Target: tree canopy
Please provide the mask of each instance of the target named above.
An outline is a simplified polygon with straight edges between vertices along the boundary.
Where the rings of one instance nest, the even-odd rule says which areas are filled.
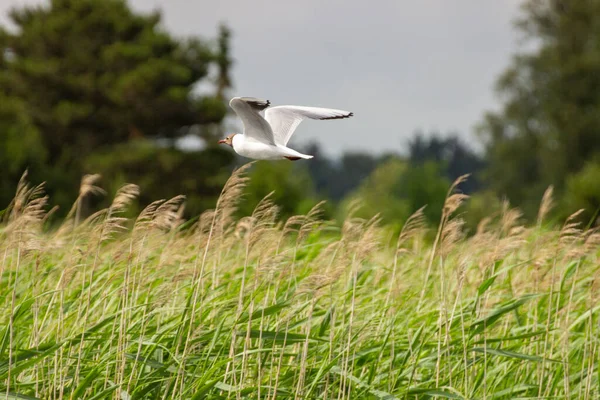
[[[514,57],[511,65],[498,80],[498,91],[505,103],[501,111],[487,114],[480,129],[481,135],[485,143],[488,162],[487,181],[499,195],[508,197],[513,203],[522,207],[529,215],[533,215],[544,190],[550,185],[554,185],[559,195],[563,193],[570,175],[580,172],[587,161],[600,155],[600,26],[597,22],[600,15],[600,1],[527,0],[523,5],[523,15],[516,25],[525,38],[530,40],[532,50],[524,51]]]
[[[232,86],[230,30],[222,25],[212,38],[176,38],[162,27],[160,12],[141,14],[130,9],[125,0],[48,0],[40,6],[18,6],[8,14],[13,27],[0,27],[0,207],[6,207],[25,168],[32,182],[46,181],[48,193],[65,214],[77,195],[81,176],[90,173],[102,174],[102,186],[112,193],[125,181],[141,185],[140,204],[185,193],[187,216],[195,215],[212,205],[237,160],[230,148],[216,146],[216,138],[222,134],[222,122],[229,109],[227,105],[228,90]],[[380,155],[356,151],[329,158],[315,142],[305,152],[316,156],[308,162],[257,163],[252,170],[242,214],[249,214],[262,197],[275,190],[273,200],[280,205],[283,217],[301,212],[324,198],[342,209],[356,198],[363,202],[362,215],[381,213],[399,224],[412,212],[428,203],[425,214],[432,223],[438,221],[440,205],[449,183],[465,173],[472,175],[459,189],[473,196],[472,215],[482,216],[491,208],[505,207],[504,198],[522,209],[528,218],[534,219],[543,193],[552,184],[561,218],[584,206],[580,218],[592,220],[600,213],[600,195],[596,184],[600,179],[600,29],[600,1],[525,0],[517,28],[531,44],[519,52],[496,82],[502,105],[499,111],[486,113],[478,130],[485,151],[480,155],[455,135],[415,133],[403,155],[392,149]],[[201,138],[202,150],[183,149],[180,139],[191,135]],[[473,217],[469,224],[475,227],[478,217]]]
[[[357,216],[368,218],[378,214],[389,224],[400,228],[409,216],[425,205],[424,213],[430,223],[434,224],[439,222],[446,194],[451,182],[442,175],[440,164],[430,161],[415,166],[398,158],[390,158],[377,167],[346,200],[343,208],[345,212],[350,212],[353,207]]]
[[[416,165],[433,162],[439,165],[441,170],[445,177],[454,182],[459,177],[467,174],[471,175],[468,180],[461,185],[461,190],[466,193],[472,193],[482,188],[482,184],[480,174],[486,164],[483,158],[461,140],[456,133],[444,136],[436,132],[432,132],[427,138],[422,132],[417,132],[413,138],[408,142],[408,156],[411,164]]]
[[[223,100],[223,92],[230,84],[229,31],[222,27],[219,39],[213,42],[196,38],[176,39],[160,26],[160,13],[142,14],[133,12],[123,0],[51,0],[48,4],[15,8],[8,14],[16,30],[0,29],[0,42],[3,54],[0,60],[0,126],[6,134],[1,139],[0,159],[9,171],[0,178],[2,188],[14,184],[23,170],[29,168],[32,179],[48,180],[49,190],[64,193],[64,185],[76,185],[83,172],[107,172],[111,171],[86,171],[87,158],[97,153],[110,154],[112,148],[134,140],[145,140],[176,152],[175,140],[193,132],[212,143],[219,131],[213,128],[225,117],[227,107]],[[202,184],[210,175],[231,164],[232,158],[224,149],[210,148],[196,155],[219,160],[204,171],[193,171],[192,176]],[[218,71],[214,94],[200,96],[193,90],[200,81],[208,81],[211,65]],[[160,180],[163,166],[143,157],[136,163],[137,174],[150,173]],[[121,160],[115,156],[107,165],[117,166]],[[154,193],[153,197],[163,197],[172,193]],[[206,152],[224,153],[214,158]],[[67,199],[57,199],[63,206]],[[4,195],[0,202],[6,202]]]

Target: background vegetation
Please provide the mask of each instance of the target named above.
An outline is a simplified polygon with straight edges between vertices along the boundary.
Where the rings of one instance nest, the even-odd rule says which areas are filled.
[[[230,150],[216,145],[227,110],[227,89],[233,84],[229,28],[222,26],[213,39],[175,38],[160,27],[160,14],[142,15],[132,12],[123,0],[53,0],[38,7],[16,7],[9,16],[16,29],[0,29],[0,131],[0,209],[7,207],[22,172],[27,168],[32,182],[46,182],[46,189],[59,209],[55,215],[65,217],[76,194],[82,175],[99,173],[108,192],[113,194],[124,182],[136,182],[142,188],[137,211],[155,199],[187,195],[185,216],[192,217],[211,207],[231,170],[245,161],[235,159]],[[600,208],[599,177],[600,144],[599,51],[600,33],[595,21],[600,14],[600,1],[576,2],[524,0],[521,18],[516,25],[524,39],[532,41],[529,52],[516,55],[503,75],[498,78],[498,92],[505,104],[500,111],[483,115],[478,136],[484,151],[476,152],[455,134],[417,132],[404,148],[387,154],[347,153],[336,159],[328,158],[316,142],[305,146],[305,150],[316,156],[310,163],[258,163],[239,215],[248,215],[261,198],[272,190],[284,217],[306,210],[317,199],[328,199],[327,215],[343,218],[355,200],[362,200],[361,217],[381,212],[386,222],[397,226],[425,203],[427,221],[437,222],[446,184],[467,172],[472,175],[461,189],[475,198],[468,207],[499,204],[505,199],[522,210],[526,219],[533,222],[541,194],[551,185],[559,204],[551,218],[562,220],[580,208],[586,208],[579,218],[595,226]],[[181,137],[196,136],[204,142],[203,150],[193,151],[181,144]],[[468,223],[473,231],[483,213],[473,208]],[[85,215],[109,199],[97,198]]]
[[[504,108],[483,116],[478,132],[484,151],[477,152],[453,135],[416,133],[404,151],[385,154],[347,153],[335,160],[324,155],[317,142],[306,146],[315,159],[308,162],[245,164],[228,149],[216,146],[227,111],[227,91],[233,83],[228,27],[221,27],[213,39],[177,39],[160,28],[160,15],[136,15],[122,0],[52,0],[41,6],[14,9],[9,16],[17,29],[0,29],[0,306],[0,391],[9,399],[148,399],[337,398],[395,399],[418,398],[489,399],[536,398],[593,399],[599,397],[598,298],[600,179],[600,27],[600,2],[525,1],[518,29],[535,43],[529,53],[517,54],[497,84]],[[196,152],[182,145],[182,137],[198,136],[205,145]]]
[[[44,234],[46,197],[41,186],[31,187],[23,179],[0,235],[2,312],[0,338],[2,391],[9,399],[91,399],[316,398],[363,399],[440,398],[465,399],[561,398],[594,399],[600,395],[598,376],[598,286],[600,233],[579,228],[574,214],[561,229],[546,229],[545,219],[552,206],[551,190],[543,196],[535,226],[519,226],[520,213],[504,204],[499,218],[480,225],[475,235],[466,238],[463,219],[456,213],[467,196],[454,192],[461,178],[447,190],[437,230],[430,231],[422,210],[410,216],[393,240],[377,220],[348,216],[340,227],[320,218],[320,203],[307,212],[277,223],[279,208],[268,198],[262,199],[249,217],[233,218],[246,182],[246,165],[228,180],[214,210],[205,212],[192,224],[181,219],[182,197],[153,202],[132,221],[122,217],[140,189],[129,183],[119,190],[109,207],[78,223],[80,199],[97,190],[93,176],[85,179],[73,211],[56,231]]]

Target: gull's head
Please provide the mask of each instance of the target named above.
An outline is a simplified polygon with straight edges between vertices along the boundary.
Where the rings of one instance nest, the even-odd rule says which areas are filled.
[[[232,143],[233,137],[237,134],[233,133],[231,134],[230,134],[224,139],[218,141],[219,144],[226,144],[232,147]]]

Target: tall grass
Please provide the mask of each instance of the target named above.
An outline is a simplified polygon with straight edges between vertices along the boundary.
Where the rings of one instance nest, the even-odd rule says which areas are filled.
[[[94,176],[86,177],[72,211],[61,226],[47,233],[44,228],[48,200],[41,186],[33,187],[23,178],[0,230],[0,358],[1,391],[8,399],[245,399],[410,399],[414,398],[489,399],[540,398],[599,399],[599,233],[581,230],[570,218],[560,230],[545,227],[544,218],[552,204],[550,191],[543,200],[535,227],[519,226],[519,212],[506,205],[501,215],[482,223],[474,235],[466,237],[458,210],[465,197],[450,189],[440,224],[429,233],[420,210],[406,222],[400,236],[391,240],[378,219],[364,220],[349,217],[341,227],[319,219],[320,204],[309,213],[279,223],[276,206],[267,196],[251,215],[236,221],[234,212],[246,181],[246,166],[232,174],[215,208],[193,222],[182,221],[183,196],[150,204],[133,222],[122,215],[139,191],[136,185],[126,185],[115,196],[111,206],[83,220],[81,209],[87,197],[100,192]]]

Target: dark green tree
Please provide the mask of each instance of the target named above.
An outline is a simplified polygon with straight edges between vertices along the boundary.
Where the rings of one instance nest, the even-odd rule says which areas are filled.
[[[295,214],[303,214],[309,211],[313,206],[319,202],[316,198],[312,182],[309,175],[303,165],[298,165],[285,160],[275,162],[259,161],[252,167],[249,173],[249,180],[243,194],[244,199],[239,205],[239,212],[241,216],[251,215],[257,204],[266,196],[273,192],[270,198],[280,209],[280,217],[285,219]]]
[[[223,92],[229,85],[229,32],[223,26],[218,42],[213,44],[196,38],[177,40],[160,27],[160,13],[144,14],[133,13],[124,0],[51,0],[48,4],[13,9],[9,15],[17,30],[0,29],[0,120],[1,138],[0,161],[7,160],[11,172],[0,177],[2,188],[16,182],[24,168],[29,167],[31,180],[46,180],[55,200],[63,205],[73,199],[81,174],[88,172],[115,174],[122,159],[117,157],[106,164],[112,167],[103,171],[87,171],[86,166],[102,164],[85,161],[98,152],[109,158],[114,146],[122,146],[134,139],[147,141],[173,154],[178,151],[175,144],[177,139],[191,133],[199,135],[212,144],[218,131],[213,128],[226,116],[227,108],[223,100]],[[200,186],[232,162],[232,156],[213,156],[209,153],[226,151],[210,147],[195,155],[220,161],[214,164],[204,163],[204,169],[192,171],[182,166],[180,179],[195,178]],[[138,162],[136,177],[125,176],[129,181],[142,174],[153,174],[155,180],[172,179],[170,173],[162,176],[163,166],[142,155]],[[218,66],[219,76],[214,95],[198,96],[193,90],[198,81],[207,80],[210,65]],[[16,132],[23,132],[22,143],[15,141]],[[178,193],[150,193],[161,198]],[[136,161],[127,159],[127,169]],[[0,204],[8,202],[3,192]]]
[[[311,143],[302,150],[308,154],[314,155],[314,158],[307,164],[307,168],[315,187],[315,190],[323,197],[335,202],[339,201],[352,191],[356,189],[366,177],[367,178],[380,163],[388,159],[391,155],[378,156],[364,152],[346,152],[338,159],[329,158],[321,149],[317,143]]]
[[[559,195],[563,194],[568,176],[581,170],[585,163],[600,152],[600,26],[597,21],[600,17],[600,0],[573,1],[561,0],[527,0],[523,6],[523,14],[517,25],[522,34],[533,43],[532,50],[522,52],[514,57],[512,64],[498,80],[498,91],[504,101],[504,107],[500,112],[487,114],[481,127],[481,134],[485,144],[489,166],[487,170],[488,181],[497,194],[508,197],[512,203],[521,206],[531,216],[535,215],[536,209],[544,190],[553,183]]]
[[[426,206],[424,211],[428,221],[434,224],[439,223],[446,194],[451,182],[441,174],[440,165],[432,161],[429,161],[419,165],[412,165],[408,162],[397,158],[390,158],[386,161],[381,163],[359,187],[345,199],[342,213],[349,212],[349,207],[354,203],[358,204],[357,216],[369,218],[377,214],[381,216],[385,224],[391,225],[397,228],[401,227],[409,216],[420,208]]]
[[[580,220],[592,226],[600,226],[600,161],[596,160],[588,163],[582,168],[580,172],[569,177],[567,181],[567,189],[564,197],[564,203],[569,211],[583,209]],[[560,216],[564,218],[569,215],[564,214]]]
[[[232,86],[232,80],[230,70],[233,63],[230,52],[230,42],[231,32],[227,26],[222,25],[219,27],[218,50],[216,54],[216,62],[218,67],[217,88],[217,97],[225,100],[225,91]]]
[[[324,153],[318,143],[313,142],[306,146],[301,152],[315,156],[306,165],[309,174],[314,185],[315,190],[321,195],[326,198],[335,199],[333,195],[334,187],[334,182],[339,178],[338,165]]]
[[[465,193],[473,193],[481,188],[482,184],[479,176],[484,166],[484,161],[480,155],[463,143],[457,135],[453,134],[443,137],[438,133],[433,133],[427,136],[418,131],[413,138],[408,142],[408,154],[411,164],[416,165],[421,165],[428,162],[433,162],[441,166],[442,173],[451,181],[455,180],[459,177],[466,174],[470,174],[470,178],[461,185],[461,190]]]

